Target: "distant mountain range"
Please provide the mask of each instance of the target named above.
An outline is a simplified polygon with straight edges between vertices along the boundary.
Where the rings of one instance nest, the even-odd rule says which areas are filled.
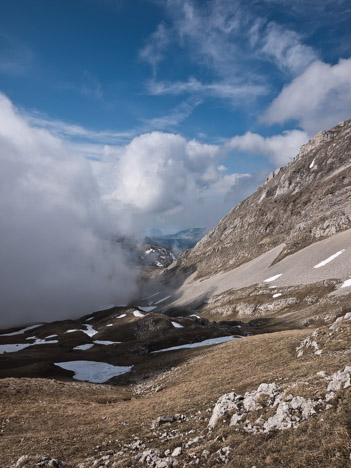
[[[153,230],[151,235],[145,237],[144,242],[146,244],[148,244],[167,248],[171,250],[176,254],[193,247],[207,232],[207,228],[190,228],[183,230],[179,231],[174,234],[170,234],[166,235],[162,234],[161,231]]]

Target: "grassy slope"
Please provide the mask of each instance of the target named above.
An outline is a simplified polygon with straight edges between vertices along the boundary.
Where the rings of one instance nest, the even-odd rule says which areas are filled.
[[[136,387],[124,385],[109,386],[38,379],[5,379],[0,382],[1,417],[4,432],[0,438],[0,465],[5,467],[25,453],[42,453],[57,457],[68,462],[67,466],[77,466],[78,462],[87,457],[98,453],[97,445],[110,441],[106,449],[118,450],[124,443],[131,442],[134,436],[139,436],[149,447],[173,448],[198,435],[203,435],[199,446],[191,450],[200,454],[206,448],[212,452],[223,446],[230,445],[233,449],[229,466],[249,467],[253,466],[334,467],[347,466],[351,445],[350,437],[351,421],[350,389],[344,392],[342,399],[334,403],[334,407],[303,423],[296,429],[261,435],[249,435],[228,426],[219,426],[212,435],[208,435],[206,419],[219,396],[233,390],[239,393],[256,389],[261,382],[276,382],[281,385],[311,381],[310,387],[301,384],[301,394],[309,397],[308,392],[318,392],[318,381],[313,380],[316,373],[323,369],[328,375],[350,363],[349,333],[337,350],[325,343],[331,349],[320,356],[308,354],[297,360],[295,348],[311,330],[295,330],[254,336],[210,348],[178,351],[184,359],[177,367],[170,367],[168,372],[145,379],[144,385]],[[173,423],[171,428],[178,431],[173,440],[161,443],[160,432],[153,433],[150,428],[152,420],[163,415],[170,415],[183,412],[188,418],[186,422]],[[188,466],[191,459],[188,451],[179,458],[180,466]],[[216,466],[212,456],[209,460],[201,459],[201,466]],[[121,466],[137,466],[136,462],[121,461]],[[169,352],[159,359],[169,359]],[[185,433],[192,429],[196,432],[190,435]],[[216,440],[217,435],[226,438]]]

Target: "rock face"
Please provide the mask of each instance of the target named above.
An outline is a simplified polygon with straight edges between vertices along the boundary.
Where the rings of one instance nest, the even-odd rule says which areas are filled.
[[[231,269],[254,258],[283,243],[285,246],[276,261],[316,241],[333,235],[351,227],[351,119],[340,124],[330,130],[318,133],[315,138],[303,146],[293,161],[286,166],[273,172],[268,178],[265,184],[252,195],[232,209],[230,213],[191,250],[184,253],[179,257],[178,268],[196,268],[199,277],[210,276],[217,272]]]
[[[140,260],[140,264],[146,266],[151,266],[159,268],[167,267],[173,263],[176,259],[171,250],[167,248],[148,244],[146,244],[141,247],[142,254]]]
[[[322,397],[312,399],[292,394],[296,385],[289,388],[278,388],[275,383],[262,383],[256,390],[240,395],[234,392],[225,394],[219,398],[213,410],[208,426],[211,431],[220,420],[230,415],[230,426],[238,426],[248,433],[267,433],[276,430],[285,430],[299,426],[302,422],[322,411],[330,408],[329,402],[335,398],[335,392],[347,388],[351,385],[350,381],[351,367],[347,366],[342,370],[338,371],[330,376],[322,376],[329,382]],[[254,413],[254,418],[250,417]]]

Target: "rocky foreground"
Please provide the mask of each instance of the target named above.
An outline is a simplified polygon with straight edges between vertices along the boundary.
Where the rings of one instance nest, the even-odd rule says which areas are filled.
[[[337,467],[349,466],[351,450],[351,368],[350,364],[351,342],[351,313],[340,317],[331,324],[314,330],[286,331],[248,337],[212,347],[174,351],[178,362],[165,370],[144,375],[144,381],[132,384],[100,385],[78,382],[36,379],[2,379],[1,387],[2,436],[0,440],[2,467],[62,466],[83,468],[105,466],[126,467],[221,466],[266,467],[270,466]]]

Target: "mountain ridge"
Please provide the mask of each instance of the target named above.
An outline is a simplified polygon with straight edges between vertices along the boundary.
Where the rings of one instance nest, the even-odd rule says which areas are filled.
[[[207,276],[215,272],[233,268],[283,243],[287,244],[276,261],[302,248],[319,239],[324,238],[351,227],[351,166],[350,162],[351,152],[351,119],[340,123],[328,131],[319,132],[315,137],[303,146],[297,156],[287,165],[272,172],[263,186],[258,188],[256,192],[237,205],[220,221],[218,225],[203,237],[192,250],[187,251],[179,257],[177,268],[196,266],[198,277]],[[328,186],[323,188],[322,181],[328,180]],[[312,203],[308,194],[313,193]]]

